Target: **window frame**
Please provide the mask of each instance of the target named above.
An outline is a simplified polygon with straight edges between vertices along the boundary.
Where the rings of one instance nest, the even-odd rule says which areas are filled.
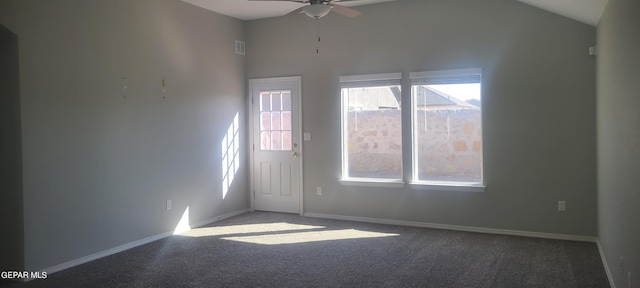
[[[414,72],[410,73],[408,80],[400,73],[367,74],[359,75],[340,76],[341,120],[340,124],[341,138],[341,173],[339,183],[346,186],[402,188],[408,185],[411,189],[426,191],[465,192],[486,192],[484,168],[484,122],[481,121],[482,132],[480,136],[482,144],[480,153],[481,161],[480,168],[481,182],[433,181],[418,181],[417,151],[415,125],[415,109],[413,92],[414,80],[420,79],[451,76],[478,75],[481,88],[481,120],[482,118],[482,107],[485,101],[482,96],[483,87],[482,68],[465,69],[441,70]],[[402,169],[400,179],[354,177],[348,177],[348,151],[346,146],[348,138],[348,126],[346,122],[348,115],[348,101],[341,95],[345,83],[356,82],[366,83],[385,82],[389,83],[390,80],[400,87],[402,98],[400,105],[401,113],[401,131],[411,131],[411,144],[401,143],[402,149],[401,163]],[[410,154],[409,172],[405,168],[404,162],[406,153]],[[406,113],[410,113],[410,124],[404,123]],[[406,103],[409,103],[409,111],[402,111],[407,107]],[[407,184],[404,179],[409,179]]]
[[[419,180],[418,157],[418,137],[416,129],[417,113],[415,98],[413,94],[414,85],[421,85],[416,83],[423,79],[466,76],[478,76],[481,87],[481,103],[483,103],[482,94],[482,68],[471,68],[469,69],[441,70],[432,71],[412,72],[409,76],[410,83],[411,119],[410,128],[412,141],[410,149],[411,153],[411,177],[410,186],[415,189],[427,190],[450,191],[479,192],[484,192],[486,188],[484,181],[484,123],[481,119],[482,132],[480,136],[481,140],[480,163],[480,182],[446,181],[435,181]],[[482,119],[482,107],[480,111]]]
[[[400,178],[381,178],[359,177],[350,177],[348,174],[349,169],[348,140],[348,123],[347,123],[349,108],[348,98],[343,96],[342,90],[350,86],[355,87],[355,85],[366,87],[376,87],[388,85],[397,85],[402,92],[402,73],[383,73],[381,74],[370,74],[356,75],[340,76],[339,81],[340,81],[341,121],[341,164],[342,170],[339,182],[344,185],[353,186],[380,187],[384,187],[397,188],[404,187],[404,179],[405,171],[402,170],[403,164],[402,152],[400,158],[401,173]],[[402,102],[400,102],[399,106],[401,113],[403,113]],[[402,114],[400,118],[400,127],[403,127],[402,119]],[[404,150],[404,145],[402,142],[401,146]]]
[[[259,151],[282,152],[292,152],[294,149],[293,145],[294,139],[291,137],[292,133],[292,122],[293,112],[291,109],[291,97],[292,91],[289,89],[282,90],[268,90],[260,91],[258,102],[260,115],[258,120],[260,140]],[[274,149],[274,133],[280,133],[280,149]],[[273,98],[276,91],[280,98],[279,102],[280,106],[277,110],[274,110],[273,105],[274,102]],[[264,110],[264,104],[263,93],[268,93],[269,99],[269,110]],[[263,113],[269,113],[269,128],[263,128],[264,117],[262,117]],[[262,136],[265,132],[269,132],[269,147],[264,147],[264,140]],[[273,115],[279,115],[279,124],[278,129],[275,129],[273,123]],[[283,94],[289,94],[289,110],[286,109]],[[285,112],[288,112],[289,127],[285,130]],[[289,140],[291,141],[285,143],[286,136],[283,136],[289,131]]]

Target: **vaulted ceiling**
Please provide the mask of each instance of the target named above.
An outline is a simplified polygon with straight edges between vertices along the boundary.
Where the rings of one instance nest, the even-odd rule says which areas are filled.
[[[566,17],[595,26],[597,25],[608,0],[517,0],[519,1]]]
[[[249,20],[281,16],[304,5],[302,4],[293,2],[281,1],[259,1],[237,0],[182,0],[200,7],[242,20]],[[596,26],[608,0],[516,0],[524,3],[594,26]],[[340,4],[349,7],[392,1],[403,1],[401,0],[359,0],[361,1],[345,2]]]

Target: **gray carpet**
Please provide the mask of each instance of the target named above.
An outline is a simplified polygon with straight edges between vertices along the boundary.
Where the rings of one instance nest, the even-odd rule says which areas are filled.
[[[540,287],[610,287],[595,244],[589,243],[396,226],[300,217],[292,214],[253,212],[233,217],[187,233],[166,238],[107,257],[49,275],[47,279],[7,285],[11,287],[260,287]]]

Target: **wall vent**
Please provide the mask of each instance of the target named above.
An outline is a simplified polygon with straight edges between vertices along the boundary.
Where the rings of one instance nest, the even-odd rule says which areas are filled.
[[[235,50],[236,54],[243,55],[245,55],[246,46],[245,42],[237,40],[235,42]]]

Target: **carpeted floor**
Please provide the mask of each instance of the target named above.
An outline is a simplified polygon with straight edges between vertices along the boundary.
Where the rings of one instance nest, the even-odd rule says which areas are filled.
[[[610,287],[595,244],[590,243],[475,233],[309,218],[291,214],[253,212],[247,213],[178,235],[166,238],[107,257],[52,274],[47,279],[7,285],[15,288],[40,287],[434,287],[438,288],[457,287]]]

